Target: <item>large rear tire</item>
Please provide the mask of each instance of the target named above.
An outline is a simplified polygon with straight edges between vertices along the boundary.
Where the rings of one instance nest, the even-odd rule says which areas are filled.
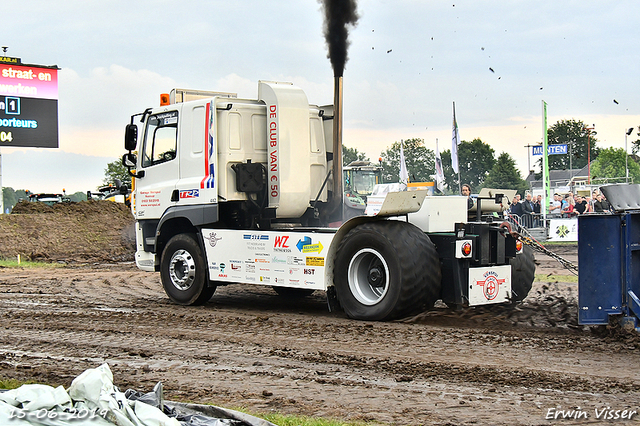
[[[162,253],[160,269],[161,279],[165,292],[173,302],[183,305],[200,305],[206,303],[214,294],[216,287],[209,285],[206,264],[203,254],[194,234],[178,234],[169,240]]]
[[[439,260],[434,244],[421,230],[409,223],[393,220],[385,220],[360,225],[349,231],[338,247],[335,265],[335,285],[339,303],[349,317],[361,320],[388,320],[409,315],[421,310],[431,308],[440,295],[441,283],[441,273]]]
[[[511,279],[512,289],[512,302],[516,303],[525,299],[532,288],[533,282],[535,279],[535,257],[532,249],[524,245],[523,252],[510,260],[512,281]]]

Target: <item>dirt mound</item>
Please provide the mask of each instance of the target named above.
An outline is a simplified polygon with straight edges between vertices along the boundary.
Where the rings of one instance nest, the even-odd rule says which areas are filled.
[[[19,254],[22,259],[73,262],[103,262],[130,261],[134,259],[135,245],[134,220],[129,208],[122,204],[109,201],[85,201],[76,203],[61,203],[50,206],[43,203],[29,202],[20,202],[13,209],[11,215],[0,215],[0,258],[15,258]]]
[[[21,201],[15,205],[12,210],[12,214],[28,214],[49,213],[53,213],[53,208],[45,203],[35,202]]]

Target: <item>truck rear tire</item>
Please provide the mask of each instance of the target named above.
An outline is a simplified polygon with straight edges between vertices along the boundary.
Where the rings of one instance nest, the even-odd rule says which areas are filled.
[[[519,302],[525,299],[532,287],[533,282],[535,279],[535,257],[532,249],[527,246],[523,246],[523,252],[510,260],[512,280],[512,302],[514,303]]]
[[[361,320],[388,320],[406,316],[431,307],[439,297],[441,286],[441,272],[439,259],[434,244],[420,229],[409,223],[393,220],[385,220],[360,225],[349,231],[338,247],[335,265],[335,285],[339,303],[349,317]]]
[[[209,285],[206,264],[203,254],[194,234],[178,234],[169,240],[162,253],[160,269],[161,279],[165,292],[173,302],[183,305],[200,305],[206,303],[214,294],[216,287]]]

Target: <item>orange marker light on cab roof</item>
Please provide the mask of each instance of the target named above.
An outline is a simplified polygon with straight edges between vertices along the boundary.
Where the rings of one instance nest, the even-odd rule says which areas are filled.
[[[165,106],[170,105],[170,98],[169,94],[164,93],[160,95],[160,106]]]

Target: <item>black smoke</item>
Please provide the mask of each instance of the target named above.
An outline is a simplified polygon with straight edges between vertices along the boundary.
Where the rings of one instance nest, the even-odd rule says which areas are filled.
[[[323,4],[325,14],[324,33],[328,48],[328,57],[332,65],[335,77],[342,77],[347,58],[347,52],[349,44],[348,38],[349,26],[356,26],[359,17],[357,11],[356,0],[318,0]]]

